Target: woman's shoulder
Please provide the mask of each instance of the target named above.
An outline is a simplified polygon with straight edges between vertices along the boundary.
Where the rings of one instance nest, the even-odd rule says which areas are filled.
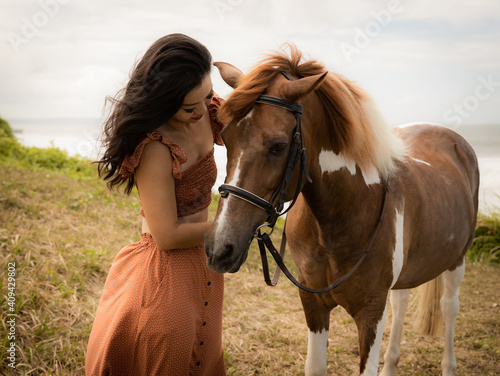
[[[138,144],[133,154],[126,157],[121,166],[120,170],[120,174],[124,179],[132,176],[141,161],[142,157],[146,154],[146,160],[151,160],[155,163],[167,163],[172,165],[172,176],[177,179],[181,177],[181,170],[180,165],[186,162],[187,157],[181,147],[164,135],[156,130],[147,134],[145,138]],[[168,154],[168,158],[164,157]]]
[[[160,140],[154,140],[145,144],[138,165],[136,166],[135,173],[141,170],[149,171],[150,173],[159,177],[158,172],[165,173],[169,176],[172,175],[173,169],[173,160],[174,160],[170,151]]]

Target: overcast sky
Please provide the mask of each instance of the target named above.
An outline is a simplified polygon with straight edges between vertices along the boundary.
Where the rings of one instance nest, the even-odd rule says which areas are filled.
[[[105,95],[113,95],[123,86],[134,63],[157,38],[173,32],[183,32],[204,43],[212,53],[214,60],[228,61],[246,71],[267,51],[276,49],[284,42],[293,41],[303,53],[324,63],[329,70],[338,72],[359,83],[374,97],[390,124],[425,120],[450,125],[487,123],[500,125],[500,0],[355,0],[351,1],[301,0],[192,0],[188,1],[152,0],[0,0],[0,115],[13,123],[18,119],[72,118],[101,118]],[[213,76],[214,87],[223,97],[231,92],[214,69]]]

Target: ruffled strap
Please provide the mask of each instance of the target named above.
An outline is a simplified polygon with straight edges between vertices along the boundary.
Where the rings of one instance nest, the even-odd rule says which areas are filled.
[[[173,174],[174,179],[182,179],[181,165],[187,161],[187,157],[181,147],[169,139],[158,131],[154,131],[147,134],[146,138],[139,143],[132,155],[128,155],[124,160],[120,168],[119,172],[123,179],[129,178],[134,175],[135,170],[139,163],[143,151],[146,144],[153,141],[159,141],[169,147],[173,161]]]
[[[214,141],[217,145],[223,146],[224,144],[223,140],[221,136],[221,132],[224,128],[225,124],[221,122],[218,118],[217,113],[219,109],[223,103],[223,99],[215,93],[212,99],[213,100],[209,103],[208,108],[212,129]]]

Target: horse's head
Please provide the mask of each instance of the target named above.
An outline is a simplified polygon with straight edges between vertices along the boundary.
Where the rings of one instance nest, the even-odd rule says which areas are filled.
[[[263,103],[258,99],[263,93],[267,96],[283,99],[292,106],[315,89],[325,78],[326,73],[319,74],[299,79],[289,80],[278,71],[270,69],[266,72],[252,72],[245,77],[239,69],[227,63],[216,63],[224,80],[235,89],[221,110],[230,119],[222,134],[227,150],[227,167],[226,184],[242,189],[271,203],[274,207],[279,199],[274,193],[282,182],[291,152],[297,123],[296,114],[292,110],[267,103]],[[220,273],[237,271],[246,259],[250,243],[257,228],[266,222],[269,213],[244,198],[224,194],[220,201],[213,228],[205,237],[205,247],[209,267]],[[284,197],[284,201],[290,201],[294,196],[300,173],[298,167],[293,169]]]

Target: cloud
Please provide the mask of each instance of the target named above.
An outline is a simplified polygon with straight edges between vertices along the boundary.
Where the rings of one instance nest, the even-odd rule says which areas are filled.
[[[407,8],[408,11],[401,14],[401,20],[433,20],[439,22],[454,24],[459,28],[468,27],[482,23],[486,19],[500,19],[500,3],[495,0],[461,0],[457,1],[409,0]],[[401,0],[403,4],[406,0]]]
[[[134,63],[158,37],[173,32],[185,32],[207,45],[215,59],[231,62],[246,71],[267,51],[275,49],[285,41],[293,41],[307,55],[322,61],[327,67],[360,82],[381,104],[390,121],[398,122],[419,113],[440,122],[439,107],[444,111],[450,104],[450,98],[461,98],[474,89],[477,76],[491,74],[500,79],[500,4],[495,0],[432,1],[428,0],[362,0],[351,2],[280,0],[210,0],[199,2],[116,0],[105,1],[43,0],[16,2],[0,0],[3,11],[0,17],[0,80],[2,87],[0,94],[0,113],[7,118],[100,117],[105,95],[112,95],[123,86]],[[370,28],[372,33],[368,44],[347,59],[341,47],[343,43],[355,46],[356,36]],[[493,122],[498,121],[491,109],[498,99],[498,92],[482,107],[489,110],[483,117]],[[231,91],[214,70],[214,86],[223,96]],[[19,45],[17,54],[8,36],[13,34],[26,38],[27,42]],[[426,102],[437,108],[426,113]],[[384,21],[389,11],[390,19]]]

